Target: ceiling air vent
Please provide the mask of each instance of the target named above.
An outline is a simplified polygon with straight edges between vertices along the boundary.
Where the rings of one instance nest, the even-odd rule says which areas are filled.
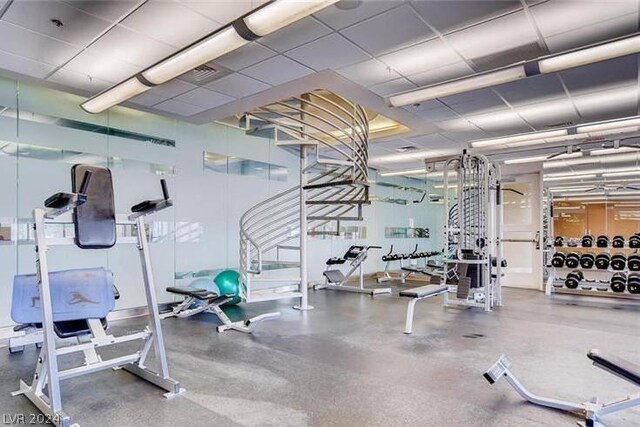
[[[397,151],[402,153],[415,150],[417,149],[417,147],[412,145],[409,145],[405,146],[397,147],[396,150]]]
[[[231,73],[231,71],[225,68],[211,62],[199,66],[188,72],[180,76],[180,80],[186,81],[195,85],[202,86],[227,75]]]

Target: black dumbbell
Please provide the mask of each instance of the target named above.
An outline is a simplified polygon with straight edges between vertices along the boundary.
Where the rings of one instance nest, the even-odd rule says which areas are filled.
[[[640,254],[634,253],[635,254],[630,254],[627,259],[627,265],[630,271],[640,271]]]
[[[617,235],[613,237],[612,242],[612,247],[617,248],[623,248],[625,244],[625,240],[624,237],[620,235]]]
[[[558,247],[562,247],[564,244],[564,238],[561,236],[556,236],[554,240],[554,246]]]
[[[636,249],[640,248],[640,236],[637,234],[633,234],[635,235],[630,236],[629,241],[629,247],[632,248]]]
[[[612,256],[611,255],[611,260],[610,264],[612,269],[617,271],[624,270],[626,267],[626,258],[624,254],[620,253],[617,253]]]
[[[640,273],[638,273],[634,272],[629,274],[627,282],[627,288],[629,292],[629,293],[636,294],[640,294]]]
[[[580,258],[580,266],[585,269],[592,269],[595,263],[595,255],[592,253],[584,253]]]
[[[601,235],[597,237],[596,242],[596,246],[599,248],[605,248],[609,246],[609,237],[605,235]]]
[[[586,235],[582,237],[581,242],[582,247],[591,247],[593,246],[594,238],[592,235]]]
[[[566,267],[571,268],[576,268],[579,266],[580,262],[580,255],[577,253],[573,252],[566,255],[565,259],[565,263]]]
[[[601,253],[596,256],[595,260],[595,264],[596,268],[600,269],[605,270],[609,268],[611,258],[609,254],[607,253]]]
[[[626,274],[622,272],[616,272],[611,276],[610,286],[613,292],[620,293],[625,291],[627,279]]]
[[[565,286],[570,289],[576,289],[580,283],[580,282],[584,280],[584,276],[581,270],[574,270],[568,274],[565,280]]]
[[[561,252],[556,252],[555,254],[554,252],[551,262],[552,266],[557,268],[561,268],[564,266],[565,260],[565,254]]]

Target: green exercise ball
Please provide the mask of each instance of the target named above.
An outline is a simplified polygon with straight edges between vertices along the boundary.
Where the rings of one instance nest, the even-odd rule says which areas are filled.
[[[225,304],[223,305],[235,305],[241,302],[240,291],[240,275],[237,271],[231,270],[225,270],[220,273],[214,278],[214,282],[218,289],[218,293],[221,295],[226,295],[231,294],[236,296],[233,299]]]
[[[232,270],[225,270],[217,275],[212,281],[211,278],[205,277],[198,278],[192,281],[189,285],[190,288],[195,289],[204,289],[208,291],[214,292],[219,295],[234,295],[233,299],[222,305],[235,305],[241,302],[241,299],[239,295],[239,273]]]

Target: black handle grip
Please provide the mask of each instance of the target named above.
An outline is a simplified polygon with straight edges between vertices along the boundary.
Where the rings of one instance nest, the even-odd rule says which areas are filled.
[[[368,246],[368,249],[382,249],[382,247],[380,246]]]
[[[87,192],[91,177],[93,172],[88,170],[84,173],[83,179],[80,186],[79,193],[82,194],[86,194]]]
[[[169,194],[167,186],[166,181],[165,179],[161,179],[160,184],[161,182],[162,191],[164,200],[169,200]]]

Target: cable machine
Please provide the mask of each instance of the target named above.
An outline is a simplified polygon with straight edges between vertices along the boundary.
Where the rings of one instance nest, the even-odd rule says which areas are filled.
[[[501,237],[502,230],[501,177],[499,166],[483,155],[469,154],[465,151],[462,155],[446,160],[444,168],[444,241],[447,266],[446,283],[449,287],[449,292],[445,293],[445,306],[462,306],[481,307],[486,311],[491,311],[493,307],[502,305],[501,281],[502,269],[506,265],[503,261]],[[435,164],[427,162],[427,170],[433,170]]]

